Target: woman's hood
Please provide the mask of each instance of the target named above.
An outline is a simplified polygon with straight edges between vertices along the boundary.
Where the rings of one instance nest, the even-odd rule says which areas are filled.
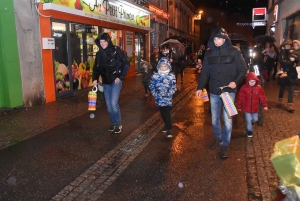
[[[113,46],[113,43],[112,43],[110,35],[108,33],[102,32],[104,33],[99,34],[97,38],[94,40],[96,41],[94,41],[97,46],[102,49],[101,45],[100,44],[100,40],[104,40],[108,42],[108,47],[111,46]]]

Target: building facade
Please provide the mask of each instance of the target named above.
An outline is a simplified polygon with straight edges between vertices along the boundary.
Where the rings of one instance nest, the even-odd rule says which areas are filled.
[[[150,58],[149,34],[152,30],[150,26],[150,10],[131,1],[108,0],[104,1],[90,0],[81,1],[77,0],[68,0],[64,1],[52,0],[31,1],[23,0],[4,0],[1,10],[0,37],[1,44],[0,62],[1,72],[0,99],[0,108],[11,108],[23,106],[27,107],[51,102],[63,97],[92,86],[92,70],[98,48],[93,41],[100,32],[106,32],[110,34],[114,45],[120,46],[130,60],[130,68],[126,78],[136,76],[138,66],[142,60]]]
[[[276,45],[279,46],[284,40],[289,39],[295,40],[296,39],[300,39],[300,7],[299,0],[269,0],[268,11],[268,23],[267,30],[266,30],[268,34],[273,36],[276,40]]]
[[[253,35],[253,30],[252,26],[240,26],[248,23],[244,23],[242,22],[247,20],[246,19],[240,18],[241,22],[234,20],[228,19],[227,14],[223,11],[222,11],[218,9],[208,8],[203,11],[200,22],[198,19],[200,26],[200,41],[200,45],[203,44],[206,46],[213,29],[216,27],[220,27],[224,28],[227,32],[228,33],[234,33],[243,35],[245,39],[247,39],[248,42],[251,47],[252,43]]]
[[[143,60],[152,60],[157,61],[158,57],[159,45],[170,36],[182,36],[193,42],[194,34],[192,23],[194,8],[188,0],[131,0],[120,1],[116,0],[83,0],[35,0],[31,1],[25,0],[3,0],[0,17],[0,69],[4,72],[0,74],[0,108],[30,107],[55,101],[59,98],[71,95],[92,85],[92,69],[98,47],[94,44],[94,40],[100,32],[106,32],[110,34],[114,45],[120,46],[127,55],[131,65],[127,77],[134,77],[139,71],[139,66]]]
[[[187,43],[193,44],[195,39],[196,34],[194,32],[193,19],[195,11],[194,7],[189,0],[148,0],[147,3],[149,8],[152,12],[151,17],[151,28],[153,29],[151,33],[150,40],[151,47],[150,51],[151,53],[150,62],[154,65],[157,63],[159,55],[159,45],[164,42],[164,40],[170,37],[181,37],[185,39]]]

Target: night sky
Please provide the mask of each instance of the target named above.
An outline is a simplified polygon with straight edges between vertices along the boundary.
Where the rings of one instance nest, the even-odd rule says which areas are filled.
[[[207,7],[214,8],[218,8],[224,11],[230,16],[237,16],[238,14],[243,15],[248,19],[250,20],[249,23],[252,19],[252,8],[257,7],[267,7],[268,3],[268,0],[190,0],[190,2],[194,5],[197,10],[201,9],[205,11],[206,6]]]
[[[242,22],[251,23],[252,21],[252,10],[253,8],[262,7],[268,7],[268,0],[190,0],[190,1],[195,7],[197,12],[202,9],[205,13],[205,8],[217,8],[227,13],[227,18],[234,21],[238,22]],[[264,26],[258,26],[260,27],[255,27],[254,32],[254,36],[260,35],[264,35],[266,32],[266,27]],[[240,21],[241,18],[245,19],[244,20]]]

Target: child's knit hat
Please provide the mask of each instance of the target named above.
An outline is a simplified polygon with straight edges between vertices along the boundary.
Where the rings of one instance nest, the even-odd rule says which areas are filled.
[[[168,57],[162,57],[159,61],[157,65],[157,68],[158,72],[161,76],[165,76],[168,75],[172,68],[171,69],[171,65]],[[163,64],[164,64],[169,67],[168,68],[168,69],[163,71],[159,69],[161,68],[159,67]]]
[[[170,71],[171,71],[172,67],[171,69],[171,65],[168,57],[162,57],[158,62],[157,66],[157,70],[159,70],[160,66],[160,65],[164,64],[168,66]]]

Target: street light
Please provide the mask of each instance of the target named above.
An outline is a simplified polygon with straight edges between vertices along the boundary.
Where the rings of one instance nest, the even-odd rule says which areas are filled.
[[[196,19],[199,20],[201,20],[201,16],[203,12],[201,9],[197,15],[196,14]]]

